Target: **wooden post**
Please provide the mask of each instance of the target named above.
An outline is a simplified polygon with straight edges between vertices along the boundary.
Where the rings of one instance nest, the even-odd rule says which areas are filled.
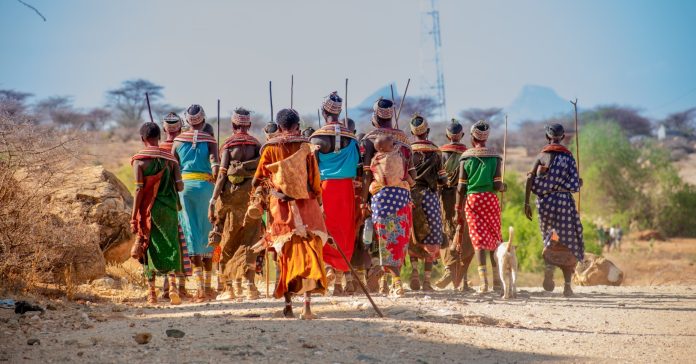
[[[149,95],[146,91],[146,101],[148,109],[150,120],[154,123],[153,115],[152,114],[150,102],[149,97]]]
[[[508,116],[509,115],[505,114],[505,125],[503,145],[503,155],[501,173],[501,178],[503,185],[505,182],[506,159],[507,146],[508,124]],[[501,192],[501,202],[500,200],[501,214],[504,206],[504,196],[505,192]]]
[[[397,129],[399,128],[398,121],[398,119],[396,119],[396,115],[395,98],[394,89],[393,84],[390,84],[391,94],[392,103],[393,113],[393,120],[395,121],[395,125]],[[392,127],[394,127],[394,121],[392,124]]]
[[[270,270],[269,250],[267,247],[265,250],[265,256],[264,260],[265,266],[265,273],[266,293],[266,298],[270,298],[269,280]]]
[[[220,144],[220,99],[218,99],[217,102],[217,141],[218,147]]]
[[[580,180],[580,158],[579,139],[579,135],[580,135],[578,118],[577,103],[578,101],[576,97],[575,101],[569,101],[574,105],[575,123],[575,131],[576,153],[576,163],[577,167],[578,177]],[[580,215],[581,207],[581,192],[579,187],[578,193],[578,197],[577,204],[578,215]]]
[[[348,79],[347,77],[345,80],[345,86],[344,105],[345,111],[344,126],[347,127],[348,125]]]
[[[274,112],[273,108],[272,89],[272,81],[269,81],[269,90],[270,104],[271,118],[271,122],[274,122]]]
[[[293,109],[294,101],[294,75],[291,75],[291,104],[290,102],[291,109]]]
[[[410,83],[410,78],[409,78],[406,85],[404,93],[400,102],[400,105],[398,111],[396,115],[396,120],[398,126],[398,122],[400,115],[407,93]]]

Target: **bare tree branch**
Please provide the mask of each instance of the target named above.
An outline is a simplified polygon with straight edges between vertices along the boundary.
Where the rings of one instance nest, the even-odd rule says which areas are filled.
[[[17,0],[18,2],[31,9],[42,18],[45,23],[47,20],[40,11],[33,6],[21,0]]]

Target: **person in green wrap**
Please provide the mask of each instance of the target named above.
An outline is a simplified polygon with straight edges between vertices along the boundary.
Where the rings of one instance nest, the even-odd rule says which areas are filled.
[[[156,304],[155,275],[167,275],[169,280],[169,299],[171,304],[177,305],[182,302],[175,283],[177,274],[183,273],[183,266],[178,227],[178,192],[184,189],[178,162],[172,154],[159,148],[160,130],[159,126],[151,121],[142,125],[140,133],[144,148],[132,157],[131,162],[136,181],[136,188],[131,223],[131,229],[136,236],[136,242],[141,253],[131,253],[144,265],[144,273],[148,282],[148,303]]]

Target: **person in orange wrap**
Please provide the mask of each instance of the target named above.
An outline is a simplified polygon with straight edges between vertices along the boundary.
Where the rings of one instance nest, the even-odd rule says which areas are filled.
[[[253,181],[253,187],[264,186],[270,195],[269,210],[272,222],[268,231],[268,241],[278,254],[279,277],[274,294],[276,298],[285,297],[284,317],[294,318],[291,299],[293,295],[304,294],[304,307],[300,318],[305,319],[315,318],[311,311],[310,301],[311,293],[325,294],[327,289],[327,280],[323,257],[323,246],[328,237],[323,215],[321,182],[317,161],[307,138],[301,136],[299,128],[299,114],[290,108],[279,111],[276,118],[280,131],[263,146],[259,162]]]

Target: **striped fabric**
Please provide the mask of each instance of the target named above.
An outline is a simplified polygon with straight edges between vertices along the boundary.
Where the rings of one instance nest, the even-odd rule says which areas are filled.
[[[181,248],[181,252],[183,271],[186,276],[192,276],[192,266],[190,258],[188,252],[188,250],[183,231],[180,224],[178,230],[179,240]]]

